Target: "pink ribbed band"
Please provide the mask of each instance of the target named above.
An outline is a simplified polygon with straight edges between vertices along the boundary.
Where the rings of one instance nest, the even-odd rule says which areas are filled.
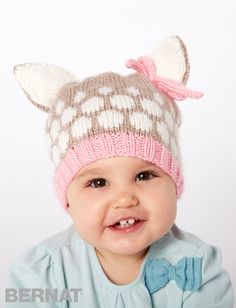
[[[139,134],[122,132],[120,133],[105,133],[93,137],[89,137],[74,147],[69,149],[66,155],[60,164],[55,174],[54,182],[56,194],[58,197],[60,202],[65,210],[67,210],[67,202],[66,195],[67,189],[74,176],[82,167],[99,159],[117,156],[131,156],[152,162],[162,168],[166,173],[170,175],[175,183],[177,197],[178,199],[183,190],[183,177],[181,167],[170,151],[167,150],[163,145],[159,143],[153,138],[149,136],[137,135]]]

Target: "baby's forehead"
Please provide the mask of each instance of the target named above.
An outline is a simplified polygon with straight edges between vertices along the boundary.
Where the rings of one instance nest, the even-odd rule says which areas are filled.
[[[101,172],[99,173],[106,172],[111,173],[112,169],[117,170],[121,168],[123,168],[123,170],[127,170],[127,172],[130,170],[134,170],[134,171],[145,168],[153,168],[159,171],[164,173],[164,172],[161,168],[161,167],[149,161],[144,160],[137,157],[123,156],[114,157],[111,157],[103,159],[100,159],[86,165],[77,172],[77,175],[81,176],[95,172]]]

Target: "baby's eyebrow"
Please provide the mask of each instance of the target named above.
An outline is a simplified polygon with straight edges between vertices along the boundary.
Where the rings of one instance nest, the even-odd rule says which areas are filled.
[[[97,173],[98,174],[106,171],[110,171],[109,170],[107,167],[106,169],[100,168],[93,168],[86,170],[83,172],[79,173],[76,177],[78,180],[78,178],[82,178],[88,175],[95,174]],[[141,169],[148,167],[155,167],[159,169],[156,165],[150,162],[147,162],[141,166],[138,167]]]
[[[90,174],[92,174],[104,172],[104,169],[98,168],[92,168],[94,169],[89,169],[84,171],[84,172],[79,173],[77,176],[77,178],[81,178],[86,176]]]

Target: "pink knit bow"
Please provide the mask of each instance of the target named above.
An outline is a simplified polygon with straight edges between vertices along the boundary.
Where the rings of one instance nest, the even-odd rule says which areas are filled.
[[[188,89],[181,83],[174,80],[157,76],[156,72],[155,65],[150,57],[146,56],[141,56],[143,57],[139,57],[137,61],[132,59],[129,59],[126,63],[127,68],[132,68],[148,77],[154,85],[157,88],[161,90],[167,94],[172,98],[180,101],[186,99],[187,97],[191,98],[195,98],[197,99],[202,97],[203,93],[195,91]]]

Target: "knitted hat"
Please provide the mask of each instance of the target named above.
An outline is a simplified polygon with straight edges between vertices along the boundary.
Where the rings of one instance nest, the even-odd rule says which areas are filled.
[[[150,55],[141,57],[137,60],[128,60],[126,64],[128,68],[133,68],[137,71],[126,76],[111,72],[107,72],[79,81],[66,70],[58,66],[47,64],[35,64],[29,63],[18,65],[13,69],[17,80],[31,102],[40,109],[48,113],[46,124],[46,135],[49,145],[50,157],[54,167],[54,183],[55,191],[63,207],[67,209],[66,191],[75,174],[84,166],[97,160],[117,156],[126,156],[137,157],[151,162],[162,168],[165,172],[171,176],[176,186],[176,194],[178,199],[183,189],[183,180],[182,163],[178,140],[178,129],[181,123],[181,115],[175,100],[182,100],[188,97],[193,98],[200,98],[203,94],[185,88],[189,73],[189,62],[185,45],[179,37],[171,36],[154,46]]]

